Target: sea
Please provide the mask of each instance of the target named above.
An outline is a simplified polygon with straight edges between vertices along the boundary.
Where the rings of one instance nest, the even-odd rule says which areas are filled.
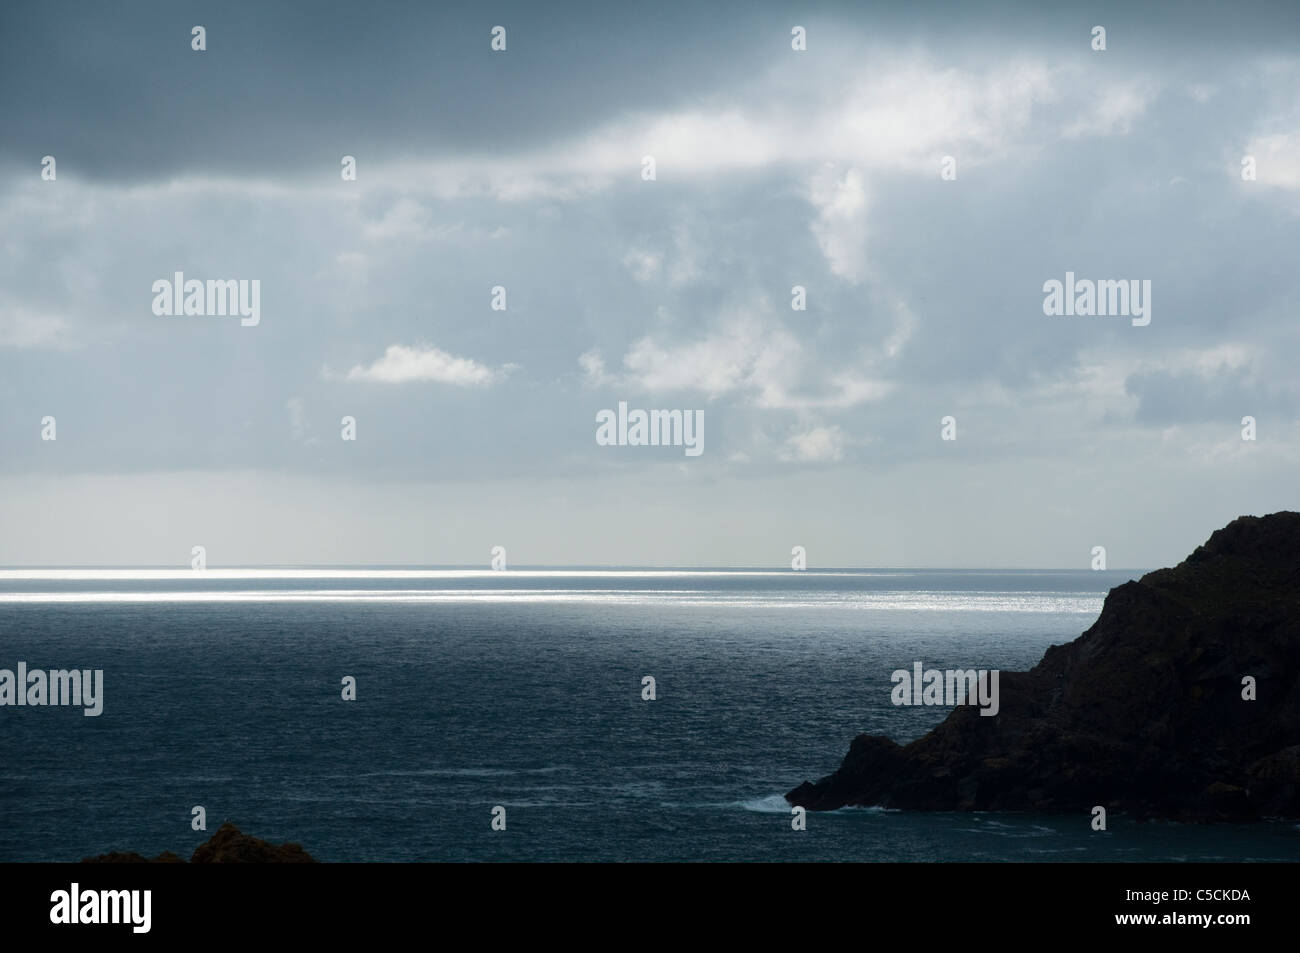
[[[292,841],[325,862],[1294,861],[1300,858],[1300,825],[1283,821],[1213,825],[1143,822],[1112,815],[1105,831],[1092,831],[1090,815],[909,812],[866,807],[809,813],[802,831],[782,793],[834,770],[860,731],[909,742],[942,721],[949,708],[891,704],[892,671],[912,668],[1025,670],[1050,646],[1075,639],[1095,621],[1108,589],[1139,574],[1127,572],[916,570],[622,570],[266,569],[240,570],[0,570],[0,668],[103,670],[103,713],[89,718],[80,707],[0,707],[0,862],[69,861],[112,851],[189,854],[225,821],[273,843]]]

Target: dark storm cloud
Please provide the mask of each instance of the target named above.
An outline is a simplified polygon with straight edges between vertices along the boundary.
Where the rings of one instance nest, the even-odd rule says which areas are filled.
[[[185,172],[330,175],[344,153],[384,159],[423,154],[489,153],[567,137],[622,113],[680,108],[720,89],[741,87],[787,42],[791,23],[812,23],[813,49],[833,50],[846,41],[838,32],[887,33],[900,48],[917,42],[947,44],[982,57],[1001,48],[1069,49],[1095,23],[1107,23],[1116,60],[1164,56],[1185,63],[1204,62],[1208,73],[1247,44],[1254,54],[1292,45],[1299,29],[1291,3],[1234,5],[1226,16],[1222,4],[1093,4],[1082,14],[1033,3],[963,3],[868,5],[852,3],[510,3],[456,6],[430,2],[206,3],[161,1],[118,3],[9,2],[0,6],[0,158],[25,165],[45,154],[60,155],[68,173],[91,178],[148,180]],[[505,24],[510,44],[504,57],[489,52],[489,29]],[[190,28],[197,23],[207,28],[207,52],[190,50]]]
[[[537,559],[587,563],[614,519],[585,505],[639,487],[625,510],[634,559],[699,559],[753,561],[730,543],[739,525],[758,537],[778,518],[843,564],[866,561],[854,538],[896,561],[910,538],[930,540],[932,563],[1073,565],[1081,542],[1036,543],[1044,512],[1069,521],[1088,546],[1105,525],[1145,539],[1154,507],[1168,523],[1150,538],[1183,553],[1182,520],[1199,497],[1178,480],[1235,488],[1231,508],[1266,510],[1293,492],[1297,417],[1294,250],[1300,240],[1300,44],[1290,6],[975,4],[525,4],[452,8],[436,4],[8,4],[0,8],[0,490],[0,558],[68,560],[88,522],[102,526],[103,559],[125,559],[121,538],[158,506],[258,557],[298,538],[381,561],[421,550],[418,520],[464,526],[466,552],[480,553],[482,515],[536,527]],[[594,413],[627,398],[640,406],[705,409],[707,450],[699,460],[608,452],[593,441]],[[152,313],[151,283],[176,272],[262,281],[260,325]],[[1151,280],[1153,320],[1043,315],[1043,284],[1073,271],[1082,278]],[[664,512],[726,530],[677,551],[662,533]],[[363,487],[369,515],[337,540],[321,508],[349,508]],[[1243,182],[1237,168],[1247,149],[1259,151],[1260,181]],[[1258,415],[1262,439],[1243,448],[1236,421]],[[640,156],[659,152],[659,180],[640,179]],[[791,53],[789,27],[808,26],[809,52]],[[508,26],[509,52],[490,53],[489,29]],[[489,288],[509,286],[509,311],[489,310]],[[940,418],[956,415],[959,440],[940,442]],[[191,25],[208,28],[208,51],[190,51]],[[1090,51],[1089,29],[1107,26],[1108,51]],[[359,179],[340,179],[341,155],[358,156]],[[59,440],[38,439],[43,416],[58,417]],[[958,179],[940,179],[939,156],[957,156]],[[43,155],[58,156],[58,181],[40,179]],[[808,311],[790,309],[792,285],[807,286]],[[357,442],[340,440],[342,416],[358,419]]]

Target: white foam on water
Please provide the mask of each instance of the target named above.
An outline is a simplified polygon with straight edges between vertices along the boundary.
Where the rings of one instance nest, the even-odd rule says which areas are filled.
[[[777,794],[764,797],[737,802],[740,806],[746,810],[762,813],[790,814],[793,806],[787,801],[783,795]],[[865,806],[853,805],[843,807],[827,813],[855,812],[876,813],[897,813],[898,809],[888,808],[880,806]]]
[[[772,813],[789,814],[792,806],[785,799],[783,795],[777,794],[761,798],[753,799],[739,802],[740,806],[747,810],[762,813]]]

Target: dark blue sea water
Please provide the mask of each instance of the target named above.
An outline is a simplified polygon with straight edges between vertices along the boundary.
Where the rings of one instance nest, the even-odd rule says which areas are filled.
[[[1205,826],[1111,820],[1107,833],[1091,832],[1088,817],[918,813],[857,809],[809,815],[807,831],[794,831],[781,792],[835,769],[856,732],[867,731],[910,741],[944,718],[948,709],[892,706],[890,672],[908,667],[1025,669],[1050,645],[1075,638],[1094,621],[1106,591],[1130,573],[928,571],[675,573],[285,572],[0,573],[0,668],[101,668],[105,674],[104,713],[92,719],[76,708],[0,708],[0,861],[72,860],[110,850],[189,853],[227,817],[260,838],[296,841],[323,861],[768,860],[913,861],[1300,860],[1300,829],[1293,823]],[[208,833],[190,830],[191,807],[207,808]],[[341,700],[342,677],[357,679],[357,700]],[[506,807],[506,831],[491,830],[492,807]],[[656,678],[657,700],[641,699],[645,675]]]

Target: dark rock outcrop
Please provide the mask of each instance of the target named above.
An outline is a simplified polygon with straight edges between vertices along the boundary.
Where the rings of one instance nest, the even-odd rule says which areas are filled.
[[[114,852],[83,858],[82,863],[185,863],[184,859],[169,851],[164,851],[154,858],[147,858],[135,852]]]
[[[228,822],[220,827],[210,839],[196,848],[190,860],[191,863],[313,863],[317,862],[300,845],[293,843],[275,844],[244,834],[234,825]],[[170,852],[165,852],[152,859],[133,853],[113,852],[83,859],[82,863],[185,863],[181,858]]]
[[[1110,590],[1096,623],[1072,643],[1051,647],[1029,673],[1000,673],[1000,712],[983,718],[975,706],[958,706],[935,730],[903,747],[883,736],[858,735],[838,770],[814,783],[806,782],[785,795],[789,803],[820,811],[853,805],[935,810],[1087,812],[1095,805],[1136,816],[1205,821],[1300,816],[1300,513],[1281,512],[1262,517],[1240,517],[1216,533],[1177,567],[1155,571]],[[1243,700],[1244,677],[1254,677],[1256,700]]]

